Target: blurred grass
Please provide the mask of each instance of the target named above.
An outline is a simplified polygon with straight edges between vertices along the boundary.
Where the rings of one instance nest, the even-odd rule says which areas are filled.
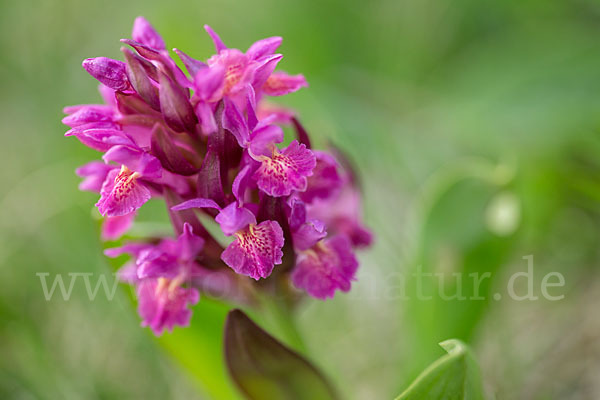
[[[306,300],[298,316],[311,357],[332,376],[347,398],[392,398],[424,366],[442,354],[436,343],[451,334],[473,345],[492,390],[505,398],[598,398],[600,387],[588,374],[600,371],[597,320],[590,302],[598,281],[600,113],[600,8],[595,1],[407,1],[351,2],[336,0],[298,2],[260,1],[103,2],[7,0],[0,2],[0,119],[1,123],[0,214],[0,398],[185,398],[215,394],[186,374],[141,327],[123,289],[114,301],[89,301],[82,288],[76,288],[73,300],[44,300],[36,272],[111,272],[103,256],[91,210],[96,196],[78,191],[74,167],[98,156],[75,141],[62,138],[61,110],[64,105],[99,101],[94,80],[79,67],[82,59],[94,56],[119,57],[119,38],[129,36],[134,16],[145,15],[169,43],[202,60],[214,51],[201,25],[208,22],[230,46],[246,48],[253,40],[270,35],[284,36],[282,70],[304,73],[312,86],[281,101],[298,109],[303,122],[321,143],[330,138],[349,153],[360,167],[364,183],[367,220],[378,236],[374,249],[361,255],[362,267],[353,292],[324,303]],[[569,291],[561,304],[500,302],[415,304],[389,296],[390,273],[409,273],[421,262],[426,268],[451,267],[459,271],[497,271],[488,290],[496,289],[510,272],[523,269],[522,255],[535,254],[537,269],[564,273]],[[479,157],[491,165],[515,165],[514,180],[493,186],[467,174],[429,199],[427,188],[467,157]],[[486,206],[502,190],[515,194],[521,207],[518,232],[508,237],[496,237],[484,220]],[[569,374],[552,373],[551,365],[570,365]],[[202,328],[202,312],[194,313],[194,329]],[[423,204],[431,204],[430,212],[422,213]],[[532,345],[542,335],[543,343]]]

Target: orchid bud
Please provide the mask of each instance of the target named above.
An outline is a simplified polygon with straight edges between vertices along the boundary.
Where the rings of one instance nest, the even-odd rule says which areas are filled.
[[[86,71],[104,85],[116,91],[122,91],[127,90],[130,86],[126,72],[126,65],[124,62],[104,57],[99,57],[95,58],[89,58],[83,61],[82,66]]]

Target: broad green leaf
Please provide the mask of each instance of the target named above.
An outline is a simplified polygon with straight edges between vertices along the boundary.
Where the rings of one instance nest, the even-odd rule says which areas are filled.
[[[332,387],[319,371],[307,360],[275,339],[252,321],[241,310],[233,310],[228,315],[225,326],[225,354],[226,364],[233,379],[247,398],[260,400],[265,399],[323,400],[336,399],[337,397]]]
[[[396,400],[484,400],[484,395],[478,366],[470,351],[464,343],[455,339],[450,339],[439,344],[449,353],[436,361],[423,371],[418,377]]]

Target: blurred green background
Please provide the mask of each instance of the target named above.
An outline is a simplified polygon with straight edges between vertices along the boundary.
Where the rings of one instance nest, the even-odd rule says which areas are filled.
[[[0,399],[136,399],[232,398],[234,392],[225,377],[221,357],[221,329],[227,307],[205,299],[195,308],[193,327],[156,340],[142,327],[123,285],[112,302],[101,296],[90,302],[83,285],[77,285],[69,302],[56,295],[46,302],[37,273],[112,272],[104,257],[92,210],[97,196],[78,191],[75,167],[99,156],[73,139],[63,138],[62,106],[99,101],[95,81],[80,67],[83,58],[101,56],[120,58],[118,39],[129,36],[134,17],[144,14],[162,34],[170,48],[177,47],[202,60],[214,52],[202,25],[209,23],[229,46],[244,49],[259,37],[283,35],[281,69],[306,75],[311,87],[281,100],[297,109],[308,131],[320,140],[331,139],[350,154],[359,167],[363,181],[366,219],[376,234],[375,248],[362,253],[359,279],[350,293],[326,302],[306,300],[296,316],[310,358],[326,372],[347,399],[389,399],[400,393],[419,371],[444,352],[436,343],[455,336],[470,344],[479,361],[487,390],[499,399],[600,399],[600,277],[598,272],[600,223],[600,5],[593,0],[547,1],[422,0],[362,2],[335,0],[305,1],[74,1],[5,1],[0,1],[0,266]],[[409,275],[418,267],[430,272],[492,272],[484,301],[403,300],[401,285],[409,296],[415,289]],[[567,285],[552,292],[566,295],[562,301],[494,299],[492,293],[504,293],[509,275],[526,269],[527,255],[534,255],[536,295],[544,273],[561,271]]]

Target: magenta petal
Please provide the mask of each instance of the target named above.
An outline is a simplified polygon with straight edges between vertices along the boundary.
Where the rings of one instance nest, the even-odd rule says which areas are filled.
[[[284,72],[274,72],[265,81],[262,87],[262,91],[266,94],[272,96],[282,96],[296,91],[303,87],[307,87],[308,84],[304,76],[300,74],[296,75],[289,75]]]
[[[349,291],[358,266],[358,262],[352,250],[348,237],[341,235],[321,242],[311,249],[300,253],[297,257],[297,262],[291,278],[294,285],[299,289],[303,289],[312,296],[323,300],[333,297],[336,290]]]
[[[254,74],[254,78],[252,83],[254,87],[258,89],[262,87],[267,80],[271,75],[276,67],[278,63],[283,57],[281,54],[276,54],[264,58],[264,59],[259,61],[259,65],[256,67]]]
[[[133,261],[128,262],[122,267],[118,270],[117,275],[118,279],[123,282],[131,284],[135,284],[139,282],[137,275],[137,265]]]
[[[184,210],[192,208],[212,208],[220,210],[221,209],[218,204],[214,201],[210,199],[202,198],[190,199],[192,200],[185,201],[175,206],[171,207],[171,210],[178,211]]]
[[[252,44],[246,52],[249,59],[254,60],[261,58],[261,57],[270,55],[274,53],[281,44],[283,38],[279,37],[270,37],[258,41]]]
[[[103,84],[99,84],[98,86],[98,90],[101,95],[102,98],[106,104],[112,108],[115,108],[116,106],[115,90]]]
[[[163,250],[164,247],[168,247],[175,248],[174,242],[169,239],[165,239],[159,244],[142,251],[137,258],[136,262],[138,266],[137,273],[138,279],[154,278],[163,277],[172,279],[176,277],[180,271],[176,256]]]
[[[196,114],[200,122],[200,126],[202,131],[205,135],[209,135],[217,131],[217,124],[215,119],[213,110],[210,104],[203,102],[198,102],[195,108]]]
[[[212,29],[209,25],[204,25],[205,30],[209,35],[213,41],[218,54],[221,50],[227,49],[227,48],[224,44],[220,38]]]
[[[135,19],[133,28],[132,33],[132,38],[136,41],[157,50],[165,50],[166,48],[164,41],[162,38],[149,22],[143,17],[140,16]]]
[[[313,175],[308,178],[307,191],[300,193],[300,197],[305,203],[310,203],[317,198],[326,199],[335,195],[339,192],[344,182],[338,171],[339,165],[333,156],[327,152],[314,150],[313,152],[316,158],[316,165],[313,171]]]
[[[258,118],[256,112],[256,93],[251,85],[247,85],[247,101],[246,110],[249,130],[252,131],[255,129],[258,123]]]
[[[288,219],[290,230],[292,231],[293,243],[295,249],[300,251],[305,250],[313,246],[327,235],[326,227],[324,222],[317,219],[307,220],[307,212],[304,203],[300,200],[293,198],[290,204],[290,214]]]
[[[133,147],[119,145],[111,148],[102,157],[104,161],[108,162],[112,161],[126,166],[130,169],[139,173],[146,178],[160,178],[162,175],[162,167],[159,160],[155,157],[139,149]]]
[[[80,128],[74,128],[67,132],[64,136],[74,136],[83,144],[88,147],[98,151],[105,152],[117,145],[133,145],[133,142],[129,138],[125,137],[122,131],[109,128],[109,129],[100,128],[96,129],[90,129],[80,130]]]
[[[104,57],[98,57],[96,58],[89,58],[83,61],[82,66],[86,71],[100,82],[110,88],[121,91],[125,90],[129,88],[129,82],[126,75],[126,65],[124,62]]]
[[[247,190],[251,185],[251,179],[254,172],[256,168],[256,163],[248,164],[244,166],[235,178],[232,187],[232,192],[234,196],[240,205],[244,204],[245,198],[245,194]]]
[[[199,299],[199,292],[194,288],[185,288],[178,286],[173,288],[169,287],[170,281],[159,279],[146,279],[139,283],[137,289],[138,303],[138,312],[142,318],[142,326],[149,326],[156,336],[160,336],[165,329],[171,331],[175,325],[182,326],[187,326],[191,318],[192,312],[188,307],[197,303]]]
[[[109,248],[104,251],[104,253],[107,257],[114,258],[118,257],[124,254],[128,254],[134,258],[137,258],[141,252],[147,249],[152,247],[153,245],[146,243],[129,243],[119,247],[113,248]]]
[[[108,173],[117,167],[99,161],[93,161],[82,166],[76,169],[76,174],[84,179],[79,186],[80,190],[90,191],[99,193]]]
[[[256,217],[251,211],[244,207],[239,207],[237,202],[233,202],[223,209],[220,212],[216,217],[215,220],[220,225],[221,229],[225,235],[229,236],[245,228],[250,224],[256,224]]]
[[[135,218],[135,212],[119,216],[111,217],[105,217],[105,218],[102,224],[101,236],[102,240],[106,241],[111,240],[115,240],[121,237],[125,233],[129,230],[132,225]]]
[[[225,70],[223,66],[219,65],[211,66],[213,67],[200,69],[194,76],[193,86],[195,91],[194,96],[204,101],[208,101],[213,102],[219,100],[222,96],[225,80]]]
[[[65,107],[64,112],[72,115],[62,118],[62,123],[72,128],[80,126],[84,124],[92,123],[113,122],[114,120],[114,112],[112,108],[106,106],[96,105],[82,105],[84,106]]]
[[[177,242],[177,253],[178,259],[182,261],[189,262],[193,261],[203,248],[205,242],[204,239],[194,234],[192,226],[186,222],[183,227],[183,233],[178,237]]]
[[[237,140],[239,145],[244,148],[247,144],[249,139],[249,130],[245,119],[238,107],[231,101],[224,99],[225,106],[222,119],[223,127],[231,132]]]
[[[120,216],[131,213],[140,208],[146,202],[150,199],[151,195],[149,190],[143,185],[137,181],[136,173],[125,168],[120,171],[114,170],[109,172],[101,190],[101,197],[96,205],[102,215],[111,217]]]
[[[327,235],[326,227],[324,222],[317,220],[310,220],[300,226],[293,234],[293,240],[294,248],[300,251],[309,249],[322,239],[326,237]]]
[[[265,221],[256,226],[252,225],[242,233],[238,233],[236,240],[229,245],[221,255],[222,260],[237,273],[251,277],[256,280],[268,277],[276,264],[281,264],[283,254],[282,249],[284,242],[283,231],[277,222],[273,221]]]
[[[178,55],[191,76],[195,76],[200,70],[206,68],[207,66],[206,64],[189,56],[182,51],[178,49],[174,49],[174,52]]]
[[[263,155],[270,154],[274,144],[277,143],[281,143],[284,139],[284,133],[281,127],[274,125],[270,125],[262,126],[262,120],[257,129],[252,132],[249,147],[253,154],[258,155]]]
[[[258,187],[266,193],[274,197],[278,197],[290,195],[292,191],[304,191],[307,186],[307,177],[311,175],[316,163],[315,157],[311,150],[307,149],[305,145],[300,144],[295,139],[290,145],[281,152],[275,152],[271,158],[263,156],[261,160],[261,165],[254,174],[254,178],[257,182]]]
[[[83,68],[91,75],[99,81],[110,88],[116,90],[125,90],[129,88],[129,82],[127,78],[125,63],[122,61],[114,60],[110,58],[102,57],[97,57],[95,58],[88,58],[83,61]]]

